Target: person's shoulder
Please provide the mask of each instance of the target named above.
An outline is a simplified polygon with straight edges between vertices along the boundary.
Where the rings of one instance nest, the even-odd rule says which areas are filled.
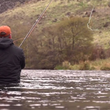
[[[14,49],[19,51],[23,51],[23,49],[19,47],[18,47],[15,45],[13,45],[13,47]]]

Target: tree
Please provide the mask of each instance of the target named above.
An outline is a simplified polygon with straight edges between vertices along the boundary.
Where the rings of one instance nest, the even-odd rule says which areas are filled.
[[[52,39],[49,41],[52,41],[53,38],[54,40],[55,41],[50,43],[53,45],[50,47],[54,46],[54,51],[57,51],[60,55],[62,59],[62,56],[64,56],[65,56],[63,60],[67,60],[71,62],[75,62],[74,63],[81,61],[79,60],[86,60],[86,58],[84,57],[86,57],[90,54],[92,45],[93,38],[92,33],[87,27],[87,19],[79,17],[71,17],[69,18],[65,18],[57,24],[54,26],[52,26],[46,29],[45,36],[47,32],[48,39]],[[61,59],[61,61],[60,64],[62,61]],[[61,52],[62,54],[61,56]]]
[[[76,17],[71,17],[69,18],[65,18],[63,19],[59,22],[54,25],[47,27],[43,29],[42,34],[39,34],[39,40],[37,40],[38,43],[36,44],[37,52],[35,55],[37,58],[35,59],[40,59],[40,62],[36,62],[38,68],[37,64],[38,65],[40,65],[40,68],[48,68],[48,70],[50,65],[50,68],[54,68],[55,66],[60,64],[65,61],[69,61],[71,63],[76,64],[74,63],[78,63],[81,61],[87,60],[87,59],[91,54],[92,44],[93,38],[91,30],[90,31],[87,27],[87,20],[86,18]],[[35,54],[35,51],[34,52]]]

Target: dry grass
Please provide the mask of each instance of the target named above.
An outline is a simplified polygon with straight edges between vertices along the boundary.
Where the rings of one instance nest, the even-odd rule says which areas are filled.
[[[106,59],[107,60],[104,59],[100,60],[102,59],[98,59],[95,61],[91,61],[81,62],[81,63],[77,65],[78,64],[74,65],[71,65],[69,68],[73,70],[110,70],[110,61],[109,63],[110,59],[110,58]]]
[[[110,8],[107,6],[108,2],[107,0],[102,0],[104,1],[98,0],[94,0],[96,1],[91,0],[91,1],[86,3],[85,1],[83,2],[76,2],[71,1],[70,3],[66,3],[65,1],[61,2],[62,1],[58,0],[56,2],[53,0],[53,1],[49,7],[49,8],[46,13],[45,16],[37,26],[37,29],[42,30],[42,28],[54,23],[53,21],[57,18],[57,22],[64,17],[68,15],[66,14],[70,12],[70,15],[76,16],[76,13],[78,16],[82,16],[85,11],[89,11],[89,13],[92,9],[92,6],[95,6],[96,11],[93,15],[91,21],[91,27],[94,29],[98,29],[98,31],[93,31],[94,35],[94,41],[93,43],[101,44],[102,45],[106,48],[108,48],[110,47],[109,43],[110,35],[110,31],[109,33],[110,26],[104,27],[103,26],[106,22],[110,22],[110,16],[109,18],[110,12]],[[12,29],[13,35],[13,39],[19,39],[19,37],[24,37],[35,21],[39,16],[42,12],[49,2],[51,0],[45,0],[43,1],[34,3],[26,4],[22,5],[21,7],[17,7],[11,10],[9,10],[1,14],[0,15],[0,21],[1,25],[9,25]],[[23,34],[20,34],[21,33]]]

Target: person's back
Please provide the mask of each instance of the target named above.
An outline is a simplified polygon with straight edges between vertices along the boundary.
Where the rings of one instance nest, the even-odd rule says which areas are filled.
[[[18,83],[20,82],[20,78],[21,68],[22,70],[25,66],[25,61],[24,54],[22,49],[15,46],[12,39],[11,38],[11,31],[9,27],[5,26],[1,26],[0,29],[0,84],[5,84]]]

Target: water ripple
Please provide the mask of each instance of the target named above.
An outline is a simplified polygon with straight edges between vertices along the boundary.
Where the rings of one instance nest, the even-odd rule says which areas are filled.
[[[109,93],[110,87],[110,72],[108,71],[82,71],[62,70],[23,70],[21,76],[21,82],[19,86],[5,87],[1,87],[0,90],[0,110],[27,110],[77,110],[110,110],[110,91]]]

